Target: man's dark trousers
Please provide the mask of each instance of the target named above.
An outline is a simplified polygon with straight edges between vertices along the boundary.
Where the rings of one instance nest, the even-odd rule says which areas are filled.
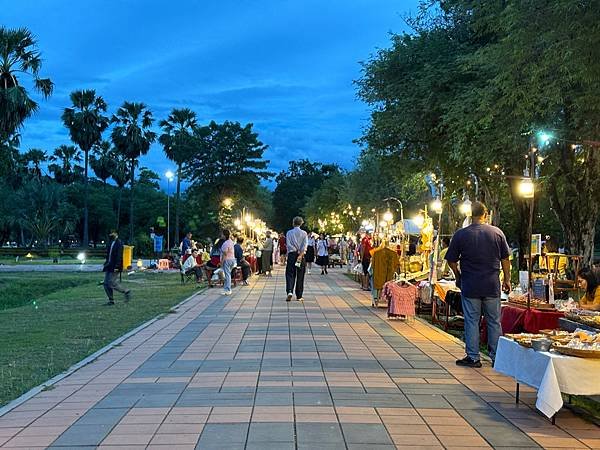
[[[296,267],[296,262],[298,258],[298,252],[289,252],[288,255],[286,267],[286,293],[293,293],[295,288],[295,293],[297,298],[302,298],[303,294],[306,264],[303,259],[301,263],[301,267]]]

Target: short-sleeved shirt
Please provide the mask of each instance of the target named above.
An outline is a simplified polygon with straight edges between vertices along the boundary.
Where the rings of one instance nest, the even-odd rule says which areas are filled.
[[[234,245],[233,241],[230,239],[228,239],[222,244],[221,248],[222,260],[225,261],[231,260],[235,260]]]
[[[505,236],[499,228],[485,224],[473,224],[465,228],[457,231],[453,237],[445,257],[448,262],[460,262],[461,282],[461,290],[463,295],[469,298],[500,297],[501,293],[499,274],[501,267],[501,260],[509,258],[510,250]]]

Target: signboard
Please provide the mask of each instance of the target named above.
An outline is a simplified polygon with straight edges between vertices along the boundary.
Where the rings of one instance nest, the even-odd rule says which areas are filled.
[[[542,245],[542,238],[541,234],[534,234],[532,235],[531,244],[531,255],[541,255]]]
[[[155,235],[154,238],[154,251],[155,253],[159,253],[162,252],[163,248],[163,236]]]

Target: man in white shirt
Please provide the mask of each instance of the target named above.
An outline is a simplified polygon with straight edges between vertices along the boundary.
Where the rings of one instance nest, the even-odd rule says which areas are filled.
[[[286,288],[287,296],[286,301],[291,301],[295,289],[297,301],[303,301],[304,278],[306,266],[304,259],[308,244],[308,237],[306,232],[300,228],[304,222],[302,218],[298,216],[293,219],[293,229],[289,230],[286,235],[287,254],[286,275]]]

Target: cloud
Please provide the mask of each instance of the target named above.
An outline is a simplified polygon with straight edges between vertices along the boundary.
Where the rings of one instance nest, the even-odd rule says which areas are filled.
[[[22,132],[23,148],[40,147],[48,151],[69,139],[60,121],[61,112],[69,103],[68,94],[74,89],[93,88],[106,99],[112,113],[124,100],[143,101],[151,108],[157,120],[164,118],[173,107],[189,107],[196,111],[201,122],[230,120],[254,123],[260,138],[269,148],[266,155],[274,172],[286,168],[289,160],[300,158],[336,163],[350,169],[359,150],[352,141],[358,137],[368,118],[368,108],[356,100],[353,81],[361,76],[358,61],[367,59],[377,48],[389,45],[389,30],[402,31],[404,24],[398,16],[417,6],[418,0],[399,2],[392,0],[332,0],[325,2],[321,0],[249,0],[242,2],[232,0],[182,1],[169,5],[157,0],[140,1],[96,0],[76,3],[66,0],[24,1],[3,5],[3,23],[7,26],[27,26],[37,35],[44,59],[43,75],[52,77],[56,84],[55,94],[49,101],[40,100],[40,111],[27,122]],[[162,173],[173,166],[166,159],[159,145],[153,145],[149,154],[142,159],[142,164]]]

